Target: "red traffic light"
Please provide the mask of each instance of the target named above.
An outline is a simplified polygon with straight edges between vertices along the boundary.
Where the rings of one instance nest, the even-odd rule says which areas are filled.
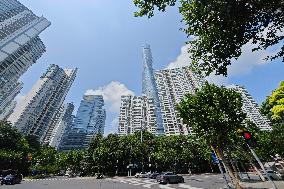
[[[243,135],[244,139],[248,140],[252,138],[252,137],[251,133],[247,132],[244,132]]]

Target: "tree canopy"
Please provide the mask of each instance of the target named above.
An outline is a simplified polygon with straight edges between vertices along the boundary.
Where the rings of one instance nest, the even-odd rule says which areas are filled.
[[[194,94],[187,94],[178,106],[178,109],[181,114],[181,116],[186,123],[192,126],[194,132],[197,136],[201,136],[205,138],[209,145],[213,145],[218,146],[223,148],[232,145],[237,135],[237,130],[243,128],[243,123],[246,117],[242,110],[242,101],[241,94],[237,93],[232,89],[228,89],[224,87],[219,87],[213,84],[210,84],[206,82],[204,86]]]
[[[267,97],[267,98],[262,104],[261,108],[261,112],[265,115],[274,123],[280,123],[284,124],[284,81],[282,81],[277,89],[274,90],[271,95]]]
[[[0,169],[15,168],[25,168],[26,164],[25,163],[25,159],[28,153],[29,147],[29,145],[25,138],[14,128],[12,126],[10,123],[4,121],[0,121]]]
[[[226,166],[231,179],[237,188],[240,188],[238,176],[234,174],[232,168],[235,168],[228,161],[231,156],[230,148],[239,141],[238,130],[243,129],[246,115],[242,110],[242,99],[241,94],[232,89],[228,89],[224,87],[219,87],[213,84],[206,82],[204,86],[193,94],[187,94],[177,107],[184,122],[192,126],[195,135],[205,140],[209,146],[216,150]],[[225,157],[224,153],[225,151],[228,157]]]
[[[190,168],[194,173],[198,173],[211,171],[210,149],[203,140],[199,140],[192,136],[161,136],[157,137],[152,134],[147,132],[143,132],[143,142],[141,143],[140,137],[140,132],[134,133],[136,134],[125,136],[120,136],[113,134],[111,134],[104,138],[98,136],[94,139],[89,148],[86,155],[86,161],[87,168],[86,169],[89,173],[102,173],[112,175],[116,173],[126,175],[128,170],[127,166],[133,163],[135,171],[141,171],[143,166],[144,171],[171,171],[187,173]]]
[[[284,22],[284,0],[271,0],[267,1],[259,0],[179,0],[179,4],[176,0],[133,0],[134,4],[140,9],[135,14],[135,16],[144,16],[153,17],[156,9],[164,12],[168,6],[172,6],[179,5],[179,11],[183,18],[182,20],[185,25],[184,31],[190,39],[188,42],[190,44],[189,53],[192,60],[193,67],[207,75],[215,71],[218,74],[227,75],[227,66],[231,64],[232,58],[237,59],[241,54],[241,47],[251,41],[256,46],[252,50],[266,49],[277,44],[283,44],[284,34],[283,36]],[[273,54],[266,59],[272,59],[281,58],[284,60],[284,44],[275,54]]]

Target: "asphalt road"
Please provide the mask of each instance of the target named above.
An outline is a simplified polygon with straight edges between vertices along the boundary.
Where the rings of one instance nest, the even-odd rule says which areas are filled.
[[[219,189],[224,187],[223,179],[216,176],[208,176],[197,176],[185,177],[185,183],[177,184],[166,184],[168,185],[159,184],[153,179],[132,178],[122,177],[118,177],[102,179],[88,178],[68,178],[60,177],[47,179],[31,180],[24,179],[21,184],[11,185],[6,185],[0,186],[0,189],[145,189],[149,188],[154,189],[200,189],[206,188]]]
[[[159,184],[153,179],[130,178],[124,177],[118,177],[102,179],[98,180],[94,178],[67,178],[61,177],[45,179],[33,180],[23,180],[21,184],[11,185],[6,185],[0,186],[0,189],[148,189],[146,188],[153,189],[217,189],[226,188],[226,184],[222,176],[223,175],[194,175],[192,176],[184,176],[185,180],[185,183],[177,184],[169,184],[165,185]],[[271,188],[271,185],[267,182],[265,183],[251,183],[254,185],[247,185],[248,188],[262,188]],[[284,188],[284,182],[280,180],[277,184],[279,187],[279,189]]]

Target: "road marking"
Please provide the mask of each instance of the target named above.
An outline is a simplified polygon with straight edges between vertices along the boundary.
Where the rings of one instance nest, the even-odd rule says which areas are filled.
[[[113,181],[117,181],[123,183],[132,185],[137,186],[139,185],[145,188],[150,188],[154,185],[158,184],[158,183],[154,181],[156,180],[149,179],[145,179],[133,178],[125,178],[121,177],[123,178],[112,178],[114,179],[109,178],[108,180]],[[171,189],[173,188],[169,188],[167,189]]]
[[[128,183],[122,179],[124,178],[111,179],[110,177],[109,180],[116,180],[122,183]]]
[[[174,189],[178,188],[193,189],[202,189],[204,188],[193,187],[189,185],[183,184],[180,183],[178,186],[168,185],[170,184],[164,185],[160,185],[159,183],[152,179],[146,179],[128,178],[119,177],[117,178],[112,178],[106,179],[112,181],[117,181],[123,183],[132,185],[136,186],[140,186],[139,185],[145,188],[149,188],[149,189],[153,188],[153,185],[158,185],[158,188],[165,189]]]
[[[45,178],[39,179],[23,179],[23,181],[28,182],[43,181],[57,181],[55,180],[60,181],[64,181],[68,180],[81,179],[79,180],[86,179],[91,179],[89,178],[77,177],[75,178],[47,178],[43,179]]]
[[[180,184],[177,186],[181,188],[192,189],[202,189],[204,188],[193,187],[189,185],[181,184]]]
[[[168,185],[159,185],[160,188],[165,189],[175,189],[177,188],[173,188]]]
[[[158,183],[152,180],[146,179],[148,180],[144,180],[144,183],[146,183],[145,185],[141,185],[146,188],[151,188],[152,184],[153,185],[159,184]]]

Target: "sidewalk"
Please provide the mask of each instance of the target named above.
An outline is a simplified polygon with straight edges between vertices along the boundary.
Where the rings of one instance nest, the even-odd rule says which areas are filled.
[[[246,188],[264,189],[273,188],[273,186],[271,182],[267,181],[263,182],[255,182],[253,183],[243,182],[241,185]],[[284,189],[284,181],[274,181],[274,182],[278,189]]]

